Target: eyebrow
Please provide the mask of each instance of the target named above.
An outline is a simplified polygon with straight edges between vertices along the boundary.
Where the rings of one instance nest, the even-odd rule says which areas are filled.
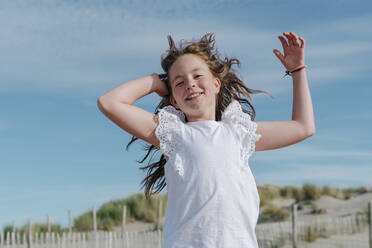
[[[177,75],[173,80],[173,82],[177,80],[176,79],[180,78],[181,77],[185,75]],[[195,69],[191,70],[191,72],[196,72],[194,71],[203,70],[200,68],[193,68]]]

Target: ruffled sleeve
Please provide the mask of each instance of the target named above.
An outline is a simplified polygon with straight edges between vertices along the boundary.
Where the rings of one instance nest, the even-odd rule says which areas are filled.
[[[171,163],[175,164],[177,172],[181,176],[183,176],[183,168],[181,158],[177,152],[179,151],[178,145],[181,143],[182,129],[183,125],[185,122],[185,116],[183,112],[176,109],[171,105],[168,105],[159,110],[158,117],[158,121],[159,123],[155,130],[155,134],[158,139],[160,143],[160,149],[168,158],[167,163]]]
[[[233,99],[232,101],[226,108],[222,115],[222,121],[226,122],[232,125],[235,132],[236,132],[242,143],[242,158],[245,165],[248,163],[248,159],[255,151],[255,143],[261,138],[260,134],[256,133],[257,123],[251,120],[251,118],[249,114],[243,112],[240,104],[237,100]]]

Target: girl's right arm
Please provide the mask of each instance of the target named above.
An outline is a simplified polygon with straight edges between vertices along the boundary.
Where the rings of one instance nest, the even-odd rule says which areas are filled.
[[[162,82],[157,73],[150,74],[152,75],[129,81],[118,86],[112,89],[98,98],[97,103],[98,107],[103,114],[125,131],[153,145],[159,147],[159,142],[155,134],[155,130],[158,124],[158,120],[156,115],[133,105],[134,102],[143,97],[154,92],[156,92],[160,96],[168,95],[168,91],[164,82]]]

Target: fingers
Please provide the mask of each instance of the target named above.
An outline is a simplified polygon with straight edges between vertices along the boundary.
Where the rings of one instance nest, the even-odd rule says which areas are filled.
[[[291,32],[290,31],[291,38],[292,36],[292,41],[294,45],[299,46],[299,41],[298,37],[295,33]]]
[[[278,37],[282,44],[283,48],[283,50],[286,50],[288,48],[288,44],[286,40],[281,36],[278,36]]]
[[[281,52],[276,49],[273,50],[274,53],[281,62],[284,63],[284,56],[280,53]]]
[[[292,38],[290,34],[286,32],[283,33],[283,34],[288,40],[289,47],[290,46],[294,45],[293,44]]]
[[[306,43],[304,39],[302,38],[304,37],[299,37],[299,38],[301,41],[301,46],[299,47],[304,48],[305,48]]]
[[[283,34],[288,40],[289,47],[290,46],[299,46],[302,48],[304,48],[305,42],[303,38],[296,35],[295,33],[291,32],[287,33],[289,32],[284,32]],[[301,40],[302,43],[301,46],[300,45],[299,41]]]

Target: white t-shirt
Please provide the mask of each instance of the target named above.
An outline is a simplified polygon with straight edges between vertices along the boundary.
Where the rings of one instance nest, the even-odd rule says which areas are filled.
[[[164,241],[163,248],[258,248],[255,232],[255,228],[258,218],[260,201],[255,181],[248,164],[248,160],[255,150],[255,143],[262,136],[256,133],[257,123],[253,122],[248,114],[243,112],[240,104],[237,100],[233,99],[221,116],[221,121],[208,120],[195,122],[185,122],[185,114],[170,105],[158,110],[159,124],[156,130],[156,135],[160,142],[160,149],[169,159],[164,166],[168,195],[165,220],[163,230]]]

